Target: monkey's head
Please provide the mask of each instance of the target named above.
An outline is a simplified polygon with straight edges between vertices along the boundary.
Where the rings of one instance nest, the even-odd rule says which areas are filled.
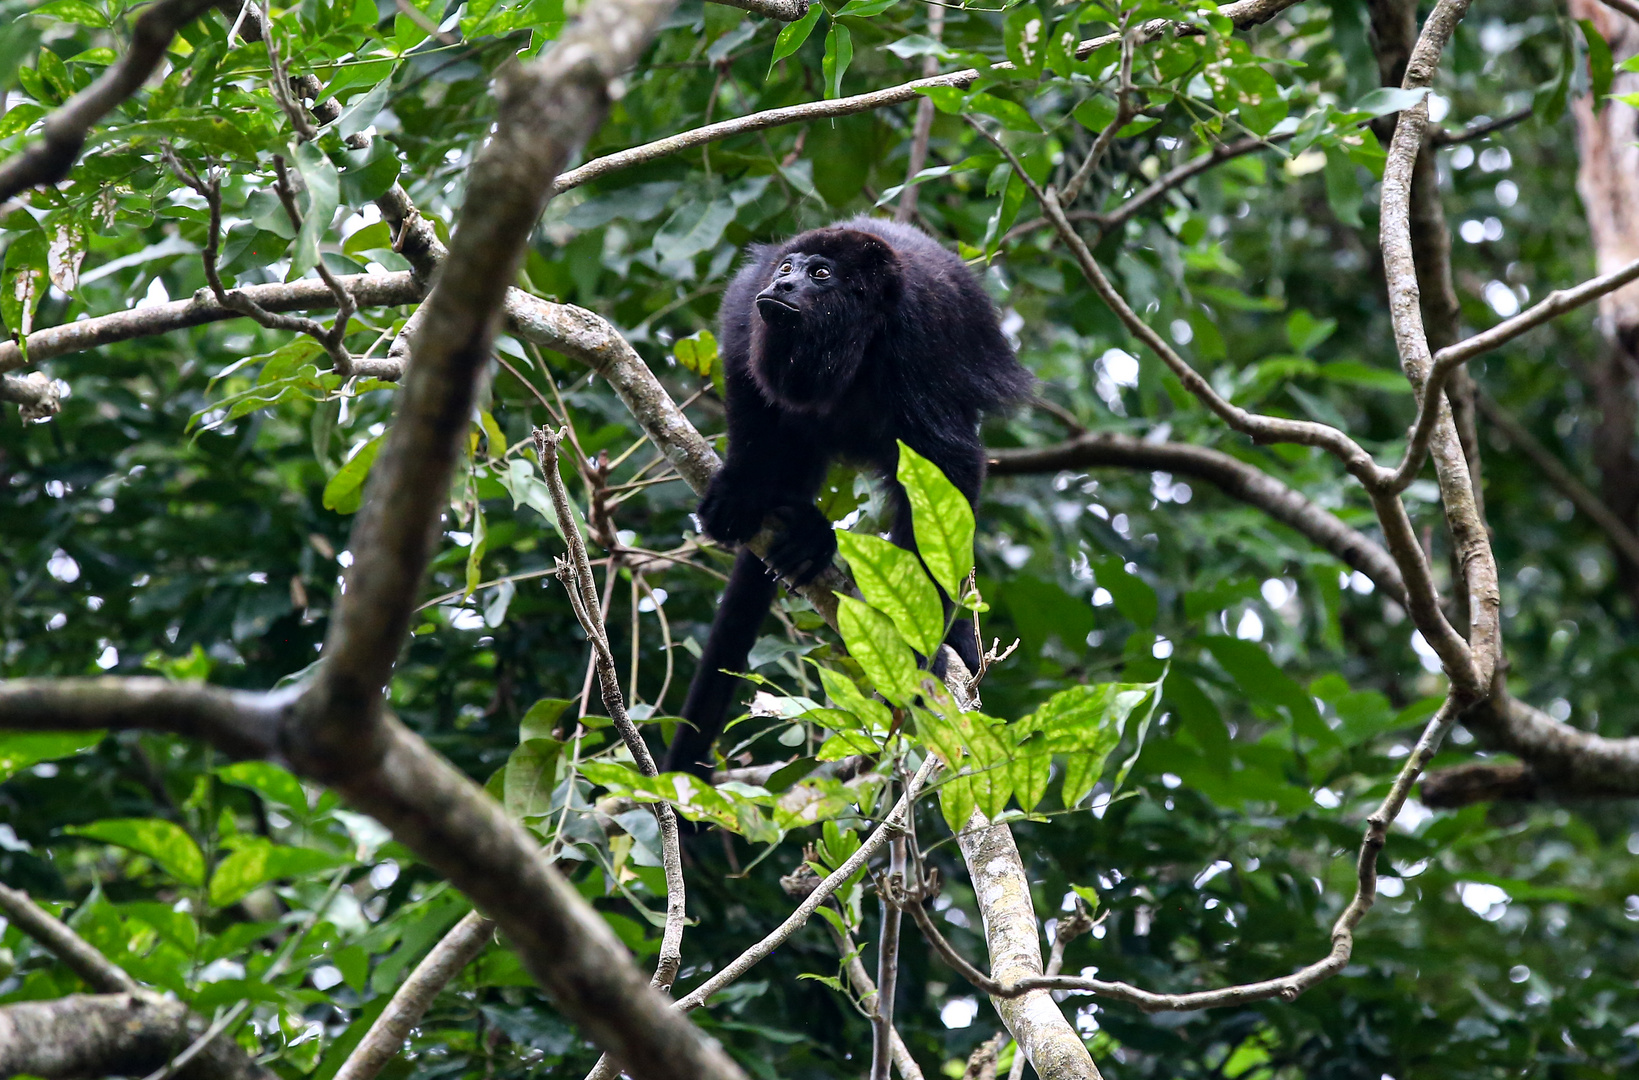
[[[783,245],[771,265],[770,276],[754,299],[758,317],[752,321],[752,374],[765,393],[777,401],[795,408],[821,408],[836,401],[857,382],[863,360],[899,301],[902,290],[902,273],[897,255],[882,238],[855,229],[829,228],[804,233]]]

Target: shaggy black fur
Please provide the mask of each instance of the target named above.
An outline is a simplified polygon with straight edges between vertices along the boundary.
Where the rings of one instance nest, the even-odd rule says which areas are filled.
[[[985,468],[977,427],[982,414],[1021,399],[1033,385],[1002,333],[994,306],[962,259],[914,227],[860,216],[774,245],[757,246],[723,295],[719,338],[727,391],[728,447],[726,466],[714,477],[697,513],[705,532],[720,543],[742,543],[756,534],[768,516],[779,526],[767,564],[794,585],[805,584],[830,564],[837,545],[831,524],[814,503],[831,461],[841,458],[873,469],[888,483],[894,510],[892,542],[915,551],[908,505],[895,478],[900,439],[939,466],[970,502],[976,502]],[[692,726],[680,726],[667,753],[667,770],[705,771],[739,680],[723,671],[741,671],[776,587],[760,559],[741,551],[681,714]],[[955,624],[947,641],[971,667],[977,664],[970,623]]]

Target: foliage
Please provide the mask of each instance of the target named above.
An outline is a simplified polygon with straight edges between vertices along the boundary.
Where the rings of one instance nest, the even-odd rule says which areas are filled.
[[[611,797],[666,800],[723,835],[691,839],[684,990],[790,913],[778,880],[806,859],[834,869],[883,812],[894,759],[932,751],[953,767],[917,817],[921,846],[946,883],[935,917],[966,956],[985,956],[973,895],[949,834],[978,811],[1011,819],[1044,917],[1090,891],[1108,918],[1067,950],[1066,968],[1168,991],[1271,978],[1320,957],[1353,884],[1360,831],[1444,683],[1401,608],[1297,533],[1199,483],[1161,472],[1106,470],[990,480],[976,519],[938,471],[902,453],[921,558],[879,540],[883,506],[864,478],[839,469],[823,497],[862,600],[843,599],[834,635],[804,601],[784,597],[748,665],[761,693],[721,745],[732,764],[792,761],[761,784],[642,777],[592,700],[583,636],[551,571],[561,543],[528,435],[533,424],[569,422],[594,546],[614,645],[635,717],[658,747],[713,613],[727,554],[699,545],[687,492],[610,389],[565,358],[503,336],[456,484],[417,627],[392,679],[392,709],[535,830],[641,963],[658,950],[666,896],[655,819]],[[890,204],[914,182],[924,225],[973,261],[1047,396],[1092,429],[1218,447],[1369,529],[1369,500],[1319,451],[1234,437],[1138,346],[1087,287],[1007,161],[966,119],[997,133],[1035,181],[1076,165],[1116,113],[1117,41],[1077,58],[1072,44],[1150,19],[1183,19],[1201,32],[1140,44],[1133,67],[1141,106],[1091,180],[1091,207],[1107,212],[1213,142],[1257,135],[1273,145],[1203,172],[1098,239],[1094,250],[1131,303],[1237,406],[1341,425],[1384,462],[1402,452],[1413,405],[1396,365],[1375,241],[1383,151],[1370,121],[1413,103],[1379,86],[1361,0],[1308,0],[1254,31],[1172,2],[949,8],[937,41],[920,3],[848,0],[787,26],[728,7],[683,3],[589,147],[589,158],[762,109],[859,93],[918,78],[924,56],[984,72],[967,88],[938,87],[928,169],[906,177],[915,103],[748,134],[609,173],[550,202],[519,286],[610,319],[708,435],[721,431],[721,365],[709,326],[742,246]],[[146,674],[258,689],[305,677],[323,639],[362,490],[392,412],[392,384],[334,375],[317,343],[240,319],[112,344],[35,364],[73,390],[51,423],[0,426],[0,675]],[[221,177],[228,286],[409,269],[372,201],[396,182],[445,234],[493,115],[492,74],[548,46],[569,14],[561,0],[305,0],[272,13],[271,30],[293,75],[313,74],[341,110],[301,143],[268,89],[269,57],[212,14],[181,31],[162,76],[99,125],[73,173],[0,219],[0,318],[10,335],[195,294],[211,215],[160,154]],[[107,957],[203,1013],[251,999],[254,1021],[235,1033],[284,1077],[326,1080],[465,903],[373,822],[269,762],[232,762],[186,739],[119,732],[108,737],[0,734],[0,878],[51,905]],[[1078,996],[1064,1002],[1110,1076],[1172,1078],[1620,1076],[1639,1062],[1636,834],[1623,807],[1592,803],[1431,812],[1414,803],[1389,836],[1383,892],[1345,973],[1293,1002],[1154,1017]],[[1461,25],[1431,98],[1448,127],[1534,104],[1527,124],[1437,152],[1465,327],[1476,330],[1595,270],[1569,177],[1575,153],[1567,102],[1623,69],[1589,27],[1507,0]],[[1504,629],[1515,693],[1602,734],[1637,734],[1633,594],[1597,529],[1501,441],[1484,444],[1487,510],[1503,578]],[[697,1017],[756,1076],[857,1076],[869,1028],[835,979],[840,959],[817,922]],[[393,1077],[571,1075],[596,1055],[495,944],[435,1004]],[[125,49],[133,7],[120,0],[0,0],[0,154],[9,156]],[[1483,387],[1581,469],[1598,419],[1575,359],[1601,348],[1584,311],[1474,362]],[[990,1008],[908,934],[896,1023],[924,1069],[949,1073],[1000,1026]],[[936,583],[1019,650],[987,672],[982,714],[957,711],[921,668],[945,630]],[[78,979],[10,924],[0,934],[0,1004],[74,993]],[[1060,421],[1033,409],[988,423],[992,447],[1040,446],[1063,437]],[[354,356],[382,356],[411,309],[363,309],[346,328]],[[1451,572],[1431,482],[1407,491],[1445,596]],[[825,911],[870,947],[878,926],[861,876]],[[301,177],[303,225],[293,227],[272,189],[276,153]],[[863,752],[885,763],[848,781],[810,768]],[[1463,731],[1438,765],[1473,756]]]

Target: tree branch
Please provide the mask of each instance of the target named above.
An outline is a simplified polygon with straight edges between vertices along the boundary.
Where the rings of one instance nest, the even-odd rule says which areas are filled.
[[[180,1002],[144,990],[115,994],[79,995],[0,1006],[0,1076],[29,1075],[54,1080],[73,1080],[138,1075],[165,1068],[175,1053],[206,1032],[209,1024]],[[237,1044],[218,1038],[201,1054],[177,1072],[175,1080],[275,1080],[274,1074],[256,1064]]]
[[[1495,119],[1473,124],[1457,131],[1439,130],[1432,132],[1429,136],[1429,142],[1436,147],[1446,147],[1480,140],[1520,123],[1533,116],[1533,109],[1528,106]]]
[[[136,92],[160,65],[177,30],[213,6],[214,0],[156,0],[134,22],[130,50],[84,90],[74,95],[46,120],[38,141],[0,165],[0,206],[28,188],[59,182],[68,175],[94,125]]]
[[[25,376],[0,375],[0,401],[8,401],[18,405],[20,417],[24,422],[48,419],[61,411],[61,386],[55,381],[41,372],[32,372]]]
[[[1124,434],[1094,431],[1055,445],[1037,448],[989,450],[989,473],[993,476],[1022,475],[1088,467],[1113,467],[1162,471],[1208,481],[1231,497],[1262,510],[1272,518],[1287,525],[1368,578],[1387,595],[1405,607],[1407,601],[1405,585],[1395,560],[1378,544],[1296,490],[1254,466],[1216,449],[1173,442],[1154,442]]]
[[[137,980],[110,961],[63,922],[39,906],[24,892],[0,884],[0,911],[24,933],[36,941],[96,991],[109,994],[135,992],[138,988]]]
[[[839,117],[899,104],[916,98],[920,89],[944,86],[964,88],[972,84],[981,73],[970,68],[928,78],[924,78],[869,93],[768,110],[704,126],[592,160],[559,176],[552,187],[557,194],[608,174],[726,138],[795,123]],[[1239,0],[1221,7],[1218,13],[1231,19],[1242,30],[1266,22],[1299,0]],[[1199,33],[1195,28],[1154,19],[1142,27],[1142,40],[1150,41],[1170,29]],[[1108,42],[1119,40],[1119,35],[1111,34],[1080,42],[1075,53],[1081,59]],[[990,70],[1013,70],[1011,61],[999,61]]]
[[[1422,408],[1432,409],[1433,423],[1429,446],[1435,460],[1444,510],[1468,593],[1469,630],[1467,646],[1460,650],[1449,637],[1435,642],[1419,620],[1418,627],[1440,656],[1448,675],[1467,702],[1482,699],[1491,692],[1492,675],[1500,657],[1500,600],[1494,556],[1476,502],[1470,472],[1445,393],[1430,391],[1431,358],[1420,307],[1420,292],[1410,224],[1412,179],[1428,120],[1427,96],[1399,114],[1388,153],[1382,189],[1381,244],[1397,353]],[[1441,54],[1470,0],[1440,0],[1425,22],[1406,69],[1402,88],[1417,89],[1429,86]],[[1392,486],[1373,494],[1379,505],[1385,505]]]
[[[333,1080],[373,1080],[385,1066],[402,1052],[405,1041],[445,986],[481,953],[492,937],[496,924],[478,913],[470,912],[435,945],[394,993],[386,1007],[336,1073]]]
[[[830,920],[821,920],[830,934],[842,961],[843,969],[868,1015],[872,1014],[874,1006],[868,1004],[879,992],[860,956],[860,950],[851,935]],[[896,1028],[891,1027],[893,1063],[903,1080],[923,1080],[923,1074]]]
[[[42,360],[111,344],[242,317],[244,313],[221,305],[206,288],[190,299],[140,307],[37,330],[26,337],[26,354],[14,341],[0,341],[0,373]],[[323,281],[309,278],[294,282],[246,286],[233,290],[270,312],[333,309],[337,299]],[[418,302],[426,291],[409,272],[341,276],[340,280],[361,307],[389,307]]]
[[[740,9],[782,22],[793,22],[804,18],[808,13],[811,0],[711,0],[713,2]]]
[[[288,692],[260,694],[150,677],[107,677],[78,679],[17,679],[0,681],[0,729],[44,731],[149,730],[164,731],[206,741],[235,758],[265,758],[277,752],[279,726],[284,709],[295,695]]]

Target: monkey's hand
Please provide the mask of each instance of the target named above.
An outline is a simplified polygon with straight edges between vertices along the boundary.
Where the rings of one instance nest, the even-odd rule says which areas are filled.
[[[719,543],[730,544],[742,543],[752,538],[761,528],[764,517],[769,512],[772,501],[760,487],[739,477],[730,476],[725,468],[713,478],[697,509],[697,514],[704,532]]]
[[[812,504],[778,506],[769,513],[781,527],[764,561],[792,585],[799,587],[810,582],[829,566],[837,550],[834,528],[828,518]]]

